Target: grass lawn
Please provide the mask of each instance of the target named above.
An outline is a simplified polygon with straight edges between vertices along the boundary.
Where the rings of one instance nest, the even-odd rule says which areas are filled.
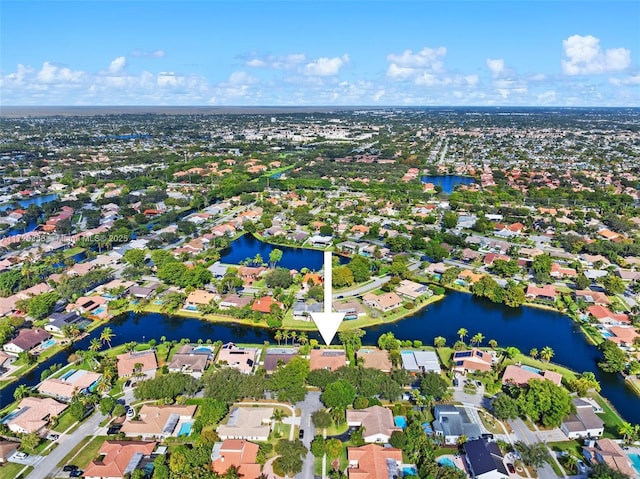
[[[334,424],[332,424],[332,426],[328,428],[326,432],[327,436],[334,436],[342,434],[348,430],[348,426],[346,422],[346,420],[344,423],[338,426]]]
[[[604,398],[598,394],[592,393],[591,397],[602,407],[604,412],[598,415],[604,421],[604,430],[603,437],[614,439],[620,436],[618,430],[623,421],[621,418]]]
[[[97,436],[88,442],[83,442],[77,445],[58,465],[60,468],[69,463],[76,465],[81,469],[85,469],[90,462],[98,456],[98,452],[104,441],[108,439],[108,436]]]
[[[63,251],[63,254],[64,258],[68,258],[77,254],[79,254],[85,251],[85,249],[81,247],[74,247]]]
[[[520,362],[524,365],[527,365],[542,370],[548,370],[557,372],[561,374],[565,380],[573,380],[577,378],[576,372],[573,371],[568,368],[552,363],[544,362],[540,360],[534,359],[527,355],[523,354],[518,354],[514,359],[505,361],[505,365]]]
[[[483,411],[479,411],[479,415],[485,428],[491,433],[496,434],[504,434],[504,431],[496,419],[489,414]]]
[[[453,348],[445,347],[441,347],[443,348],[436,348],[436,351],[440,360],[441,364],[442,364],[447,368],[449,367],[451,363],[451,359],[454,351]]]
[[[33,469],[33,467],[29,466],[24,474],[19,476],[18,473],[25,467],[23,464],[11,463],[3,463],[0,469],[0,477],[10,479],[19,479],[28,476]]]
[[[76,422],[76,419],[71,416],[70,414],[65,412],[60,417],[57,422],[56,426],[52,428],[55,431],[60,433],[64,432],[71,426]]]
[[[571,454],[577,457],[582,457],[582,446],[580,441],[574,440],[568,440],[570,441],[556,442],[551,442],[547,444],[552,450],[557,452],[566,451]]]

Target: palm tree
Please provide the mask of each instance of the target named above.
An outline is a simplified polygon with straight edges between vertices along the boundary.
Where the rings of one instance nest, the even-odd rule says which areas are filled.
[[[577,471],[578,461],[578,460],[574,455],[570,454],[566,456],[565,455],[563,462],[564,467],[568,469],[568,470],[572,472]]]
[[[622,422],[618,428],[618,432],[624,436],[622,441],[626,444],[628,444],[629,443],[631,438],[635,435],[636,429],[631,423],[627,422]]]
[[[290,334],[289,331],[285,330],[282,333],[282,337],[285,342],[285,346],[286,345],[289,338],[290,338]]]
[[[493,349],[496,349],[498,345],[498,344],[497,340],[493,339],[492,339],[488,341],[489,346]]]
[[[275,333],[274,337],[278,343],[280,345],[283,338],[282,331],[278,330]]]
[[[256,253],[256,254],[252,261],[255,265],[261,266],[264,261],[260,253]]]
[[[97,338],[93,338],[90,343],[89,350],[93,352],[95,352],[99,351],[102,346],[102,342]]]
[[[481,333],[476,333],[471,339],[471,343],[477,345],[475,346],[479,346],[485,338],[485,336]]]
[[[545,346],[540,353],[540,358],[544,361],[549,362],[554,355],[555,354],[552,348],[548,346]]]
[[[291,331],[290,336],[292,340],[292,345],[294,344],[296,339],[298,335],[296,331]]]
[[[534,359],[536,359],[538,358],[540,354],[537,348],[533,347],[529,352],[529,356]]]
[[[464,337],[466,337],[468,333],[468,330],[465,328],[460,328],[457,332],[458,337],[459,335],[460,341],[464,341]]]
[[[20,384],[15,390],[13,396],[16,401],[23,399],[25,397],[29,396],[31,389],[30,387],[24,384]]]
[[[100,341],[104,342],[108,344],[109,348],[111,348],[111,341],[115,336],[115,334],[110,327],[105,327],[102,331],[100,335]]]
[[[272,420],[275,421],[276,425],[276,432],[277,430],[277,424],[281,422],[284,417],[286,417],[286,414],[280,409],[275,409],[271,417]]]
[[[300,333],[298,336],[298,342],[302,345],[304,345],[308,343],[308,337],[306,333],[304,332],[300,332]]]
[[[434,345],[436,348],[440,348],[445,346],[446,344],[446,338],[445,338],[442,336],[438,336],[434,338]]]

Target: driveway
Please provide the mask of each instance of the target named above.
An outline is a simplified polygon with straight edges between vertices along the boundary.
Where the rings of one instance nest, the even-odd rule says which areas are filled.
[[[16,453],[6,460],[12,463],[21,464],[27,466],[32,466],[43,459],[43,456],[35,455],[29,455],[23,459],[16,458]]]
[[[311,420],[312,413],[324,407],[320,399],[321,392],[317,391],[309,391],[304,400],[295,405],[301,412],[300,428],[304,431],[304,437],[302,441],[306,448],[310,451],[310,444],[316,433],[315,428]],[[307,455],[304,459],[302,471],[295,476],[295,479],[314,479],[314,466],[315,458],[309,451]]]
[[[44,478],[58,470],[58,465],[71,450],[79,444],[96,434],[100,424],[106,417],[98,411],[91,416],[77,429],[73,433],[61,435],[58,441],[58,445],[49,455],[42,457],[42,460],[36,464],[32,472],[27,477],[30,479],[40,479]]]

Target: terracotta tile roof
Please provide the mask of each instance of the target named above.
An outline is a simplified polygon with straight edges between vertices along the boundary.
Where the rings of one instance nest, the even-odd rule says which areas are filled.
[[[391,447],[385,447],[373,444],[369,444],[361,447],[348,447],[347,452],[349,464],[347,471],[350,479],[387,479],[390,477],[399,476],[399,470],[402,463],[402,450]],[[395,474],[391,474],[388,460],[398,468]]]
[[[346,356],[344,350],[328,349],[314,349],[310,351],[310,370],[321,369],[326,369],[334,371],[346,365]]]
[[[551,371],[542,371],[539,373],[534,372],[515,365],[510,365],[505,368],[502,380],[502,384],[513,384],[520,387],[528,384],[532,379],[540,380],[545,379],[550,381],[557,385],[560,385],[562,378],[561,374]]]
[[[223,474],[232,466],[239,467],[239,472],[244,479],[257,479],[260,475],[261,466],[256,463],[259,446],[245,440],[237,439],[228,439],[221,443],[215,444],[212,456],[212,467],[213,471],[219,474]]]
[[[133,441],[114,441],[106,440],[98,452],[103,457],[99,462],[95,460],[88,465],[84,473],[84,477],[117,478],[122,478],[126,471],[135,454],[150,455],[155,448],[157,442]]]
[[[138,363],[142,364],[142,372],[155,370],[158,366],[156,357],[154,351],[149,350],[140,352],[126,353],[117,356],[118,376],[123,377],[132,375],[135,369],[135,365]]]

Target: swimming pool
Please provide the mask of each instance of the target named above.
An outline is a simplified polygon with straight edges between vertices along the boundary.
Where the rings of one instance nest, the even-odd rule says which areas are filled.
[[[61,380],[65,380],[67,379],[75,373],[77,371],[74,369],[71,370],[63,374],[60,378]]]
[[[630,454],[628,455],[633,464],[634,469],[636,470],[639,475],[640,473],[640,455],[638,454]]]
[[[603,338],[609,338],[615,336],[610,332],[605,330],[601,332]]]
[[[450,458],[446,457],[442,457],[437,459],[438,464],[442,466],[448,467],[452,467],[457,468],[457,467],[453,461]]]
[[[418,472],[416,467],[414,466],[406,466],[402,468],[402,470],[403,476],[412,475],[417,476]]]
[[[50,347],[56,343],[56,340],[52,338],[43,343],[42,342],[41,349],[46,349]]]
[[[407,426],[407,419],[403,416],[395,416],[394,418],[394,422],[395,426],[405,429]]]
[[[541,370],[530,366],[524,365],[522,365],[521,368],[525,370],[536,374],[540,374],[541,372]]]
[[[92,314],[97,315],[104,313],[107,309],[105,306],[100,306],[100,307],[95,310],[94,310]]]
[[[183,436],[189,436],[191,431],[192,426],[192,422],[188,422],[188,423],[182,423],[178,432],[178,437]]]
[[[192,350],[195,352],[201,352],[212,353],[212,349],[208,347],[199,347]]]

